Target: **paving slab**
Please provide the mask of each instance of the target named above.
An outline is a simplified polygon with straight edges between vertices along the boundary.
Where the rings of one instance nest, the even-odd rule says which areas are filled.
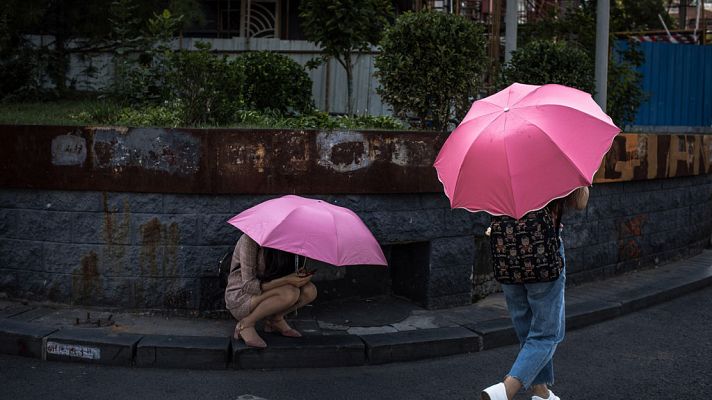
[[[460,327],[440,328],[406,331],[396,333],[361,336],[366,345],[367,357],[370,364],[381,364],[390,362],[409,361],[433,357],[438,357],[480,351],[482,347],[482,338],[470,330]]]
[[[472,305],[442,310],[426,310],[393,297],[392,307],[386,297],[361,301],[344,299],[329,305],[313,306],[288,317],[290,324],[305,334],[304,338],[286,338],[273,334],[262,334],[270,347],[262,350],[248,348],[241,341],[230,340],[236,321],[228,319],[185,318],[147,312],[138,313],[38,304],[0,299],[0,352],[48,359],[146,367],[223,369],[227,366],[242,369],[313,367],[335,367],[405,361],[488,349],[518,343],[502,293],[496,293]],[[603,280],[566,288],[567,331],[583,327],[677,297],[712,284],[712,251],[705,250],[702,255],[647,270],[635,271]],[[90,317],[110,321],[114,324],[106,329],[74,326],[78,317],[82,322]]]
[[[38,358],[42,357],[43,338],[58,330],[55,328],[42,325],[2,318],[0,321],[0,354],[7,354]]]
[[[15,320],[21,321],[25,321],[27,322],[35,320],[49,314],[54,311],[51,309],[42,307],[38,307],[9,317],[8,318]]]
[[[13,304],[0,310],[0,318],[7,318],[19,315],[25,312],[32,310],[34,307],[28,305],[20,304]]]
[[[230,352],[230,337],[222,337],[180,336],[160,335],[145,335],[136,346],[135,366],[142,367],[176,368],[199,369],[224,369],[228,367]]]
[[[482,349],[485,350],[519,343],[510,318],[499,318],[497,319],[482,321],[465,325],[465,327],[482,337]]]
[[[585,299],[581,300],[566,298],[566,331],[577,329],[617,317],[621,314],[621,304],[619,303],[594,299]]]
[[[301,338],[288,338],[277,335],[261,335],[268,345],[267,349],[258,349],[247,347],[243,341],[232,340],[233,358],[233,367],[241,369],[307,368],[318,367],[340,367],[361,365],[366,364],[365,345],[359,337],[351,335],[315,336],[305,336]]]
[[[114,333],[106,329],[94,328],[70,328],[60,330],[50,335],[45,338],[45,346],[43,359],[53,361],[66,361],[128,366],[132,365],[136,345],[143,335],[120,333]]]

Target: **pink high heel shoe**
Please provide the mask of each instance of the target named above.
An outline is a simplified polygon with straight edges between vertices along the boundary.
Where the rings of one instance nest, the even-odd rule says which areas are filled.
[[[266,348],[267,346],[266,342],[258,336],[258,339],[251,340],[247,340],[242,333],[243,330],[250,327],[242,326],[241,322],[236,325],[234,334],[234,338],[238,340],[242,339],[247,346],[250,347],[262,349]]]
[[[301,333],[295,329],[291,328],[283,318],[279,320],[265,320],[264,331],[268,333],[278,333],[286,337],[291,337],[295,338],[302,337]],[[288,327],[285,329],[280,329],[274,324],[282,322]]]

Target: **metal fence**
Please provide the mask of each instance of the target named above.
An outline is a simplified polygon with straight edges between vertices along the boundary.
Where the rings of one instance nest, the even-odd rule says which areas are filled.
[[[214,39],[186,38],[178,46],[187,49],[195,49],[194,44],[199,41],[210,43],[214,50],[224,53],[237,55],[245,51],[266,50],[277,52],[289,56],[303,66],[311,59],[322,55],[321,49],[309,41],[296,41],[267,38],[252,38],[248,40],[243,37],[235,37],[231,39]],[[335,59],[314,69],[306,70],[313,82],[312,92],[316,106],[321,110],[338,113],[345,113],[347,100],[347,83],[345,70]],[[357,54],[353,68],[353,91],[354,111],[358,114],[391,115],[388,105],[382,103],[380,96],[375,92],[379,81],[373,76],[374,70],[375,52]]]
[[[638,69],[643,73],[643,90],[649,94],[649,99],[641,105],[636,116],[635,125],[652,126],[712,126],[712,46],[689,45],[669,43],[650,42],[640,44],[640,48],[645,55],[645,64]]]
[[[247,51],[266,50],[277,52],[289,56],[303,66],[313,58],[323,55],[321,49],[309,41],[295,41],[266,38],[253,38],[235,37],[230,39],[218,38],[184,38],[173,43],[173,47],[193,50],[197,41],[210,43],[213,49],[219,53],[236,56]],[[347,85],[345,69],[336,61],[332,60],[315,69],[306,71],[313,82],[312,92],[315,104],[320,110],[337,113],[345,113],[347,101]],[[353,68],[353,92],[354,110],[357,114],[388,115],[392,114],[390,107],[382,102],[376,90],[379,84],[373,74],[375,70],[374,63],[376,51],[354,55],[355,62]],[[69,71],[67,78],[69,84],[80,90],[102,90],[110,84],[113,78],[112,53],[78,54],[71,54]],[[52,41],[51,36],[31,36],[36,45],[41,45]]]

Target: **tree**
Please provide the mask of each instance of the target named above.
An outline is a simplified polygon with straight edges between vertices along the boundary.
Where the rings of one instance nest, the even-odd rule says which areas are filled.
[[[653,30],[661,30],[665,28],[660,21],[661,17],[669,29],[676,25],[674,20],[670,16],[667,11],[663,0],[618,0],[611,3],[611,32],[639,32]],[[596,1],[588,1],[591,5],[595,8]]]
[[[541,41],[533,41],[513,52],[511,61],[505,65],[502,71],[502,80],[500,89],[515,82],[539,85],[553,83],[569,86],[590,93],[594,92],[595,84],[593,77],[593,64],[585,51],[565,42]]]
[[[5,0],[0,3],[0,100],[13,96],[20,96],[27,97],[38,94],[40,88],[38,54],[30,48],[27,38],[23,34],[23,28],[38,21],[41,17],[41,13],[37,9],[38,0]]]
[[[666,12],[663,0],[613,0],[611,4],[610,34],[611,58],[609,56],[607,98],[607,112],[620,127],[633,121],[640,105],[647,97],[642,88],[642,75],[637,69],[646,61],[635,43],[629,43],[625,46],[621,46],[615,36],[616,32],[659,30],[663,28],[660,17],[664,20],[668,27],[674,26],[674,22]],[[570,9],[568,13],[560,15],[555,12],[550,13],[543,20],[523,27],[519,31],[518,42],[523,45],[532,40],[570,41],[587,52],[592,63],[594,59],[596,23],[596,0],[584,0],[578,7]]]
[[[327,57],[315,60],[309,66],[314,67],[331,56],[338,61],[346,71],[347,81],[347,111],[348,115],[353,115],[353,54],[370,50],[370,46],[376,45],[382,36],[382,32],[393,12],[390,0],[303,0],[300,6],[301,27],[307,39],[322,47]]]
[[[411,112],[419,119],[421,127],[427,126],[426,121],[431,119],[434,129],[446,130],[451,119],[461,120],[478,92],[487,59],[485,52],[485,39],[482,26],[460,16],[431,11],[409,12],[398,17],[394,26],[386,30],[375,63],[381,86],[378,91],[384,101],[392,105],[397,116],[404,118]]]
[[[105,51],[112,51],[124,44],[115,40],[115,31],[109,21],[117,15],[117,5],[128,6],[130,15],[124,15],[128,21],[139,21],[142,26],[158,11],[163,10],[164,0],[130,0],[126,1],[102,0],[26,0],[22,3],[15,0],[3,1],[2,9],[6,7],[20,11],[27,10],[30,14],[13,11],[11,20],[13,31],[19,36],[32,33],[52,36],[53,40],[45,44],[38,50],[48,55],[49,61],[46,71],[60,95],[67,91],[66,78],[69,66],[69,58],[72,53],[81,53]],[[171,0],[170,5],[186,13],[199,5],[193,0]],[[194,11],[189,15],[194,21],[200,16],[199,11]],[[136,26],[127,27],[127,32],[131,33]],[[13,18],[16,14],[21,18]],[[26,18],[29,14],[34,18]]]

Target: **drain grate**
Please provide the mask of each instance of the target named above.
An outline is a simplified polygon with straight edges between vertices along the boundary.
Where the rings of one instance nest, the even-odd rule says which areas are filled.
[[[92,318],[88,311],[85,319],[75,318],[74,322],[74,326],[91,328],[94,327],[106,327],[114,325],[116,321],[113,321],[113,314],[108,315],[108,317],[104,318],[98,317],[100,318]]]

